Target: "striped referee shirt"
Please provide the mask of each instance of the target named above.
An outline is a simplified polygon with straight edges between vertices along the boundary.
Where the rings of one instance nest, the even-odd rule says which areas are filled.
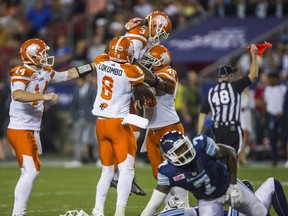
[[[240,115],[241,95],[242,91],[251,84],[251,80],[247,75],[236,80],[231,82],[225,81],[220,82],[215,86],[210,88],[208,93],[201,107],[201,113],[208,114],[211,110],[212,117],[212,121],[223,122],[229,122],[233,121],[238,122],[240,121]]]

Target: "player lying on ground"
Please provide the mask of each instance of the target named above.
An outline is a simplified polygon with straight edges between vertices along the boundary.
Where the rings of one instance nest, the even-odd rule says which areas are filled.
[[[172,131],[164,135],[160,143],[160,148],[163,155],[167,160],[162,163],[159,167],[158,176],[158,184],[151,197],[147,205],[140,216],[152,216],[160,206],[170,190],[174,186],[179,186],[193,193],[198,201],[199,214],[202,215],[216,216],[223,215],[223,205],[227,204],[243,214],[253,216],[263,216],[268,214],[270,207],[273,202],[273,194],[270,198],[264,197],[262,188],[257,194],[263,199],[258,199],[256,195],[249,190],[243,183],[236,178],[237,168],[237,160],[235,150],[231,147],[221,144],[216,144],[214,140],[204,135],[196,136],[191,143],[189,138],[178,132]],[[281,196],[281,201],[274,205],[276,212],[280,215],[287,215],[288,211],[287,202],[284,193],[279,192],[279,183],[272,178],[269,178],[263,187],[268,187],[275,195]],[[188,214],[192,216],[197,216],[196,210],[192,211]],[[226,159],[227,165],[222,162],[217,159]]]

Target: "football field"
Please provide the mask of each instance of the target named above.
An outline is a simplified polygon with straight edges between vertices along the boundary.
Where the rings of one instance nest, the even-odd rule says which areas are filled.
[[[91,214],[95,199],[95,190],[97,182],[100,176],[101,169],[93,165],[89,165],[78,168],[66,168],[60,163],[52,164],[42,161],[42,169],[40,174],[34,184],[33,190],[29,201],[27,215],[30,216],[58,216],[65,213],[68,210],[78,210],[82,209],[89,214]],[[0,216],[11,216],[13,201],[14,188],[19,176],[19,170],[15,162],[4,163],[0,161]],[[143,197],[132,194],[129,199],[126,211],[126,216],[137,216],[142,211],[149,199],[156,182],[152,177],[150,166],[138,166],[136,170],[136,176],[138,184],[145,190],[147,196]],[[248,179],[253,182],[254,189],[257,189],[262,182],[269,177],[273,176],[281,181],[287,196],[288,196],[288,170],[281,168],[271,168],[267,165],[255,166],[239,168],[238,175],[239,179]],[[113,216],[115,208],[116,196],[116,189],[110,188],[106,203],[105,210],[105,216]],[[191,194],[190,199],[191,206],[197,204],[194,198]],[[271,215],[276,215],[272,208]]]

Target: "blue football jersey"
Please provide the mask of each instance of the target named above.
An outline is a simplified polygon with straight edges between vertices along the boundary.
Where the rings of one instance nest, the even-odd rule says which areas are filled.
[[[189,164],[184,167],[177,166],[171,165],[168,161],[164,161],[159,167],[158,178],[158,184],[172,187],[177,186],[185,189],[193,193],[197,199],[209,199],[216,198],[221,196],[225,193],[228,188],[230,183],[228,171],[226,165],[222,162],[214,158],[216,151],[216,143],[210,138],[205,135],[201,135],[194,138],[192,142],[194,146],[196,151],[196,155],[193,161]]]

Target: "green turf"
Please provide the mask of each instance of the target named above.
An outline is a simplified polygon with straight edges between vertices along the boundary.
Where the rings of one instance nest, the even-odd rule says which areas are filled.
[[[82,209],[90,214],[94,205],[95,197],[95,188],[100,175],[101,170],[93,166],[87,166],[80,168],[73,168],[67,169],[60,166],[43,166],[40,174],[34,184],[33,190],[28,205],[28,216],[58,216],[68,210],[75,209],[79,210]],[[19,176],[19,171],[15,161],[15,165],[10,165],[0,164],[0,216],[11,216],[14,188]],[[156,182],[152,177],[150,167],[139,167],[136,171],[136,176],[138,180],[138,184],[149,194],[145,197],[130,195],[126,212],[126,216],[132,216],[139,215],[148,201]],[[254,188],[257,189],[261,183],[267,178],[271,176],[277,177],[283,184],[286,193],[288,196],[287,170],[278,168],[267,168],[240,168],[238,176],[241,179],[247,178],[254,183]],[[113,216],[115,208],[116,196],[116,190],[111,188],[106,202],[105,213],[106,216]],[[190,203],[195,205],[195,200],[191,194]],[[272,209],[271,215],[276,215]]]

